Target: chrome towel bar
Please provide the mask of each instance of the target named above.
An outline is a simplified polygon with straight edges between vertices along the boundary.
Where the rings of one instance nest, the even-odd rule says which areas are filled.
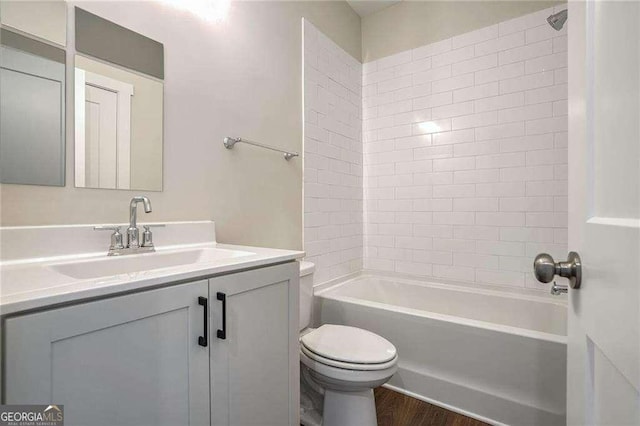
[[[235,144],[240,142],[256,146],[270,150],[282,153],[287,161],[295,157],[299,156],[299,153],[286,151],[257,142],[241,138],[225,137],[223,142],[224,146],[228,149],[232,149]]]

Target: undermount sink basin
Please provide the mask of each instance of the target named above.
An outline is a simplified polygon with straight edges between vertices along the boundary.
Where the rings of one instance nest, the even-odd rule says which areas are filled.
[[[252,255],[255,253],[245,251],[213,248],[200,248],[200,249],[160,252],[132,255],[106,257],[98,259],[84,260],[47,265],[52,269],[71,278],[82,279],[90,279],[125,274],[139,273],[145,271],[167,268],[200,263],[207,263]]]

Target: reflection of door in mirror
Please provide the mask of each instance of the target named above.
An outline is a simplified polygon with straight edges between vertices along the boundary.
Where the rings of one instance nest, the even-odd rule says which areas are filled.
[[[118,80],[80,69],[76,70],[76,186],[111,189],[130,189],[130,180],[131,98],[134,93],[133,85]]]
[[[85,172],[86,184],[91,187],[114,188],[118,186],[115,173],[117,165],[116,159],[117,153],[116,143],[117,139],[116,133],[117,127],[116,119],[117,113],[117,97],[116,93],[97,87],[87,86],[85,102]]]

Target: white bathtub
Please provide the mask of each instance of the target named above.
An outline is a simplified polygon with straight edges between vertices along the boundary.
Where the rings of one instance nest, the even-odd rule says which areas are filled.
[[[395,344],[399,353],[399,370],[389,383],[389,387],[418,398],[493,424],[550,426],[565,424],[566,384],[566,305],[561,301],[538,296],[524,296],[504,292],[370,275],[364,275],[315,292],[315,323],[332,323],[356,326],[378,333]]]

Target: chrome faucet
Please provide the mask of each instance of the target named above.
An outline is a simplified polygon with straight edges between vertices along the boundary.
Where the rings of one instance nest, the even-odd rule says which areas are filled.
[[[120,226],[115,225],[111,226],[100,226],[94,227],[94,230],[107,230],[114,231],[111,237],[111,243],[108,254],[110,256],[151,252],[155,251],[150,227],[163,227],[164,224],[144,225],[142,244],[140,244],[139,231],[137,225],[137,207],[138,203],[143,203],[145,213],[152,212],[150,200],[145,196],[136,196],[131,199],[130,204],[130,221],[129,226],[126,231],[126,244],[123,244],[123,237],[120,231]]]
[[[141,202],[144,204],[144,210],[146,214],[152,212],[151,204],[149,199],[145,196],[136,196],[131,199],[130,204],[130,222],[129,226],[127,230],[127,248],[140,248],[139,239],[139,231],[137,227],[137,204]]]

